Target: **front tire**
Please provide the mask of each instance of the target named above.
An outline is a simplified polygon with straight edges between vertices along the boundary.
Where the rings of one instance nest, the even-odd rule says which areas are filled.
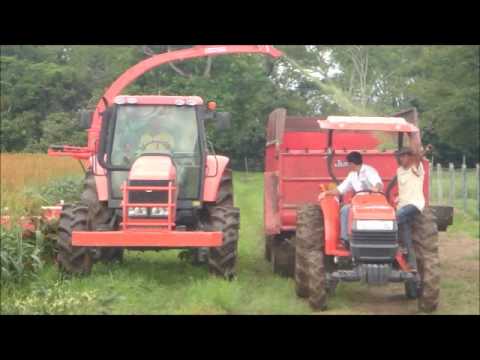
[[[84,183],[84,189],[81,195],[81,202],[88,207],[88,226],[89,230],[96,230],[103,227],[109,227],[113,217],[113,210],[108,208],[107,202],[103,201],[99,201],[97,191],[95,179],[93,174],[89,172],[86,176]],[[124,249],[116,247],[102,247],[97,249],[98,256],[98,260],[105,262],[112,262],[116,261],[121,262],[123,258]],[[115,230],[115,225],[109,230]]]
[[[213,231],[221,231],[223,234],[223,244],[218,247],[210,248],[208,262],[209,269],[210,273],[224,278],[231,281],[235,276],[235,269],[237,254],[237,250],[240,213],[239,209],[231,207],[214,207],[210,214]]]
[[[64,205],[60,218],[58,230],[57,247],[57,260],[59,268],[62,272],[74,275],[84,275],[90,273],[93,265],[93,260],[91,251],[87,248],[83,247],[78,247],[72,246],[72,231],[76,230],[81,231],[87,230],[87,218],[88,210],[86,206],[80,205]]]
[[[235,276],[235,270],[239,237],[240,217],[240,210],[234,207],[233,186],[232,174],[230,169],[226,169],[222,177],[216,203],[208,207],[208,220],[210,231],[221,231],[223,234],[223,244],[218,247],[210,248],[208,255],[208,264],[209,272],[217,276],[222,277],[228,280],[232,280]]]
[[[327,282],[325,264],[324,246],[325,242],[324,235],[324,225],[323,214],[320,208],[317,204],[307,204],[300,207],[297,212],[296,248],[298,255],[295,267],[295,276],[297,295],[308,295],[308,300],[312,309],[323,311],[327,309]]]

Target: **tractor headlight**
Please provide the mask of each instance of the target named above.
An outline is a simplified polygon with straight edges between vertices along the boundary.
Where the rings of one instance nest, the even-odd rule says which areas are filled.
[[[128,216],[131,217],[144,217],[148,216],[148,209],[144,207],[129,207],[128,210]]]
[[[158,207],[152,207],[151,210],[150,215],[153,217],[168,217],[168,208]]]
[[[393,231],[394,229],[394,222],[390,220],[358,220],[357,219],[355,228],[358,230],[362,231],[374,230]]]

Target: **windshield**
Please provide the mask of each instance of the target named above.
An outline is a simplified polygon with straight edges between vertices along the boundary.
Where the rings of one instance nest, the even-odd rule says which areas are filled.
[[[163,106],[153,106],[145,105],[141,106],[127,105],[118,107],[115,128],[113,138],[113,144],[111,161],[113,166],[130,166],[137,157],[144,153],[169,153],[173,156],[177,154],[194,156],[198,151],[197,125],[195,108],[191,107]]]
[[[137,158],[143,154],[162,153],[170,154],[173,158],[177,169],[177,178],[180,189],[179,198],[197,198],[199,189],[200,169],[201,160],[198,135],[196,112],[194,107],[182,107],[166,105],[118,105],[114,132],[111,159],[111,165],[121,167],[130,167]],[[114,197],[120,197],[119,187],[128,174],[127,172],[121,172],[113,171],[112,176],[112,188]]]

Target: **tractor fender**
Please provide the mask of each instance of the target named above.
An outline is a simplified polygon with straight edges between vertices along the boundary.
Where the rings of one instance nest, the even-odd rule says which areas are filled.
[[[204,185],[203,194],[203,201],[208,202],[216,202],[221,179],[230,160],[228,157],[215,155],[207,155],[206,164],[206,168]]]
[[[320,201],[320,205],[323,215],[324,220],[325,242],[325,254],[330,255],[340,255],[338,251],[340,244],[340,204],[338,198],[333,196],[328,196]]]

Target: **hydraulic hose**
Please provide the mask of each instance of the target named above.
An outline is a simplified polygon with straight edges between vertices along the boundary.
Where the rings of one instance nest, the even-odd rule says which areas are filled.
[[[327,170],[330,176],[335,183],[336,184],[338,185],[340,183],[333,172],[332,164],[333,162],[333,157],[334,153],[331,147],[328,149],[327,160]]]

